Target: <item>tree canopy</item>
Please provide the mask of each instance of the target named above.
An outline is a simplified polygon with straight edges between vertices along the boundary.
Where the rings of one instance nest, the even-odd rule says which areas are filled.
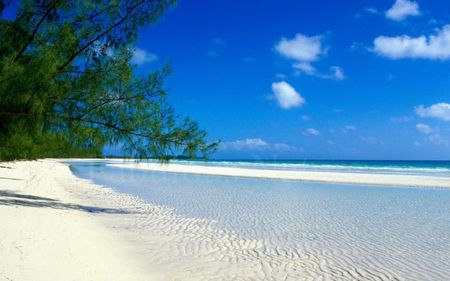
[[[187,118],[181,120],[167,103],[163,81],[170,72],[169,66],[165,66],[147,75],[137,75],[132,60],[139,28],[157,21],[159,17],[175,4],[173,0],[22,0],[15,9],[16,15],[14,19],[0,18],[0,159],[7,160],[20,158],[101,156],[104,145],[121,145],[127,156],[143,158],[152,157],[167,159],[176,154],[180,154],[186,157],[206,157],[216,148],[216,143],[206,143],[206,132],[200,129],[196,123]],[[0,0],[0,15],[8,5],[9,1]]]

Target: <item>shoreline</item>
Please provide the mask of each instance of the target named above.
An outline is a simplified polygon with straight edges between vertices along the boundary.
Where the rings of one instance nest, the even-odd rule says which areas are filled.
[[[127,163],[123,164],[113,163],[109,163],[108,166],[122,168],[148,170],[152,171],[189,174],[218,176],[237,177],[263,179],[296,180],[296,181],[326,183],[339,184],[354,184],[395,187],[428,188],[439,188],[450,189],[450,178],[446,177],[418,175],[384,174],[380,173],[374,174],[364,173],[306,171],[276,170],[223,167],[196,165],[165,164],[153,163]]]
[[[314,271],[320,259],[317,253],[280,253],[275,249],[267,248],[261,240],[243,237],[231,231],[218,228],[215,220],[178,215],[172,208],[147,203],[133,195],[117,192],[110,188],[94,184],[90,181],[76,177],[62,160],[47,159],[35,161],[2,162],[0,170],[0,220],[2,224],[0,231],[0,280],[43,281],[75,280],[116,281],[129,280],[144,281],[175,280],[232,280],[238,277],[243,280],[282,280],[289,274],[302,281],[307,276],[316,276]],[[341,273],[340,268],[330,264],[329,269]]]
[[[420,270],[411,273],[395,270],[396,259],[372,259],[370,255],[367,260],[352,261],[352,257],[371,253],[370,243],[365,252],[349,244],[344,251],[336,245],[332,246],[328,240],[306,240],[295,246],[281,246],[262,237],[244,234],[220,227],[216,220],[186,216],[169,207],[149,203],[131,194],[118,192],[112,189],[75,176],[64,160],[47,160],[0,163],[0,219],[2,223],[0,230],[0,280],[48,281],[71,280],[188,280],[192,281],[221,280],[311,280],[323,278],[331,280],[350,280],[362,274],[368,279],[391,280],[398,275],[398,280],[409,280],[408,276],[435,276],[437,280],[446,273]],[[426,281],[430,278],[415,278]],[[409,263],[416,264],[414,258]]]

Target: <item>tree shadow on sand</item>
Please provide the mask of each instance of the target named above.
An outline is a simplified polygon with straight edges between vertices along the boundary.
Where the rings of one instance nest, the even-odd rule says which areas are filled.
[[[4,177],[0,177],[0,179],[7,180],[22,181],[24,180],[19,178]]]
[[[110,208],[106,208],[90,206],[68,203],[63,203],[58,200],[50,198],[31,195],[21,194],[15,192],[9,191],[0,191],[0,205],[11,206],[37,207],[44,208],[50,208],[64,210],[77,210],[92,213],[122,214],[134,213],[129,211],[121,209]]]

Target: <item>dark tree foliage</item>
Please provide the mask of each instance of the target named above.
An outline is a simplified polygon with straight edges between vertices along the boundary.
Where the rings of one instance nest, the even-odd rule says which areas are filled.
[[[137,38],[137,32],[140,27],[153,23],[170,7],[175,4],[173,0],[22,0],[16,8],[16,18],[12,20],[0,19],[0,159],[5,160],[23,158],[83,156],[100,156],[105,145],[110,144],[122,145],[128,156],[143,158],[152,157],[167,159],[176,154],[181,154],[186,157],[205,157],[216,148],[216,143],[208,144],[205,140],[207,134],[188,118],[180,122],[166,101],[163,80],[170,72],[168,66],[144,76],[136,76],[131,60]],[[4,0],[0,0],[0,15],[8,3]]]

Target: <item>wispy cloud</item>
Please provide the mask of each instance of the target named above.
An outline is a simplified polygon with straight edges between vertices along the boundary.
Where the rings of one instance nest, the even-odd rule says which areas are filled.
[[[316,76],[322,78],[326,79],[341,80],[347,79],[342,68],[338,66],[331,66],[330,69],[330,73],[326,74],[319,74]]]
[[[218,50],[227,46],[227,42],[225,39],[218,37],[216,37],[211,40],[211,45],[212,45],[208,51],[206,52],[206,56],[209,57],[214,58],[219,56],[219,54]]]
[[[304,130],[303,134],[309,136],[318,136],[320,135],[320,131],[314,128],[309,128],[305,130]]]
[[[366,11],[368,13],[373,14],[377,14],[379,13],[378,9],[377,9],[373,7],[368,7],[363,10]]]
[[[441,145],[448,146],[449,144],[449,139],[441,135],[439,131],[440,131],[438,127],[434,128],[426,124],[421,123],[417,123],[416,126],[417,131],[418,131],[426,136],[423,138],[423,142],[428,141],[433,144],[437,145]]]
[[[207,57],[213,58],[218,56],[218,54],[215,50],[211,49],[207,51],[206,54]]]
[[[306,121],[308,121],[312,119],[307,115],[303,115],[299,118],[301,118],[301,120]]]
[[[281,82],[276,82],[272,83],[273,96],[270,96],[275,99],[280,107],[284,109],[288,109],[296,107],[301,107],[305,102],[304,98],[294,89],[291,85],[284,81],[279,81]]]
[[[268,143],[263,140],[259,138],[247,138],[247,139],[231,141],[221,143],[221,147],[222,149],[243,150],[254,150],[267,149],[269,145]]]
[[[287,78],[288,77],[284,74],[282,73],[278,73],[274,76],[277,78],[283,80]]]
[[[342,132],[345,134],[346,134],[352,131],[356,131],[357,129],[357,127],[353,125],[346,125],[342,128]]]
[[[359,138],[361,139],[360,140],[366,143],[373,145],[383,145],[384,143],[383,141],[378,139],[378,138],[371,136],[363,136]]]
[[[218,37],[216,37],[212,39],[213,44],[217,46],[226,46],[227,44],[226,40],[222,38]]]
[[[428,140],[432,143],[437,145],[441,145],[448,146],[449,144],[449,140],[441,135],[439,134],[433,134],[428,136]]]
[[[428,117],[440,119],[446,121],[450,121],[450,104],[448,103],[437,103],[427,107],[420,105],[415,108],[415,112],[421,117]]]
[[[220,149],[224,150],[247,151],[259,151],[263,150],[278,151],[301,151],[302,149],[289,145],[285,143],[269,143],[260,138],[249,138],[245,139],[225,142],[221,143]]]
[[[327,48],[323,46],[322,40],[322,36],[317,35],[315,36],[309,36],[299,33],[292,39],[283,38],[276,44],[275,48],[278,53],[283,56],[294,61],[293,67],[302,73],[324,79],[342,80],[346,78],[341,67],[335,66],[330,67],[330,73],[326,74],[321,73],[311,64],[320,59],[327,52]]]
[[[246,57],[242,60],[246,63],[255,63],[256,61],[257,60],[253,57]]]
[[[417,2],[406,0],[396,0],[396,1],[390,9],[386,11],[385,15],[388,18],[395,21],[401,21],[410,16],[417,16],[421,14]]]
[[[434,132],[435,130],[428,125],[427,124],[419,123],[417,125],[416,123],[416,128],[420,133],[425,134],[430,134]]]
[[[405,123],[413,120],[414,118],[410,116],[399,116],[397,117],[391,117],[391,122],[397,124],[401,123]]]
[[[450,25],[445,25],[444,27],[436,31],[436,33],[428,36],[422,35],[418,37],[412,37],[405,35],[393,37],[381,36],[377,37],[374,41],[374,46],[371,50],[380,55],[392,59],[412,58],[433,59],[437,59],[446,60],[450,59]]]
[[[132,58],[131,63],[138,65],[140,65],[151,62],[155,61],[158,57],[154,54],[150,53],[147,51],[138,47],[137,46],[133,53],[133,57]]]

